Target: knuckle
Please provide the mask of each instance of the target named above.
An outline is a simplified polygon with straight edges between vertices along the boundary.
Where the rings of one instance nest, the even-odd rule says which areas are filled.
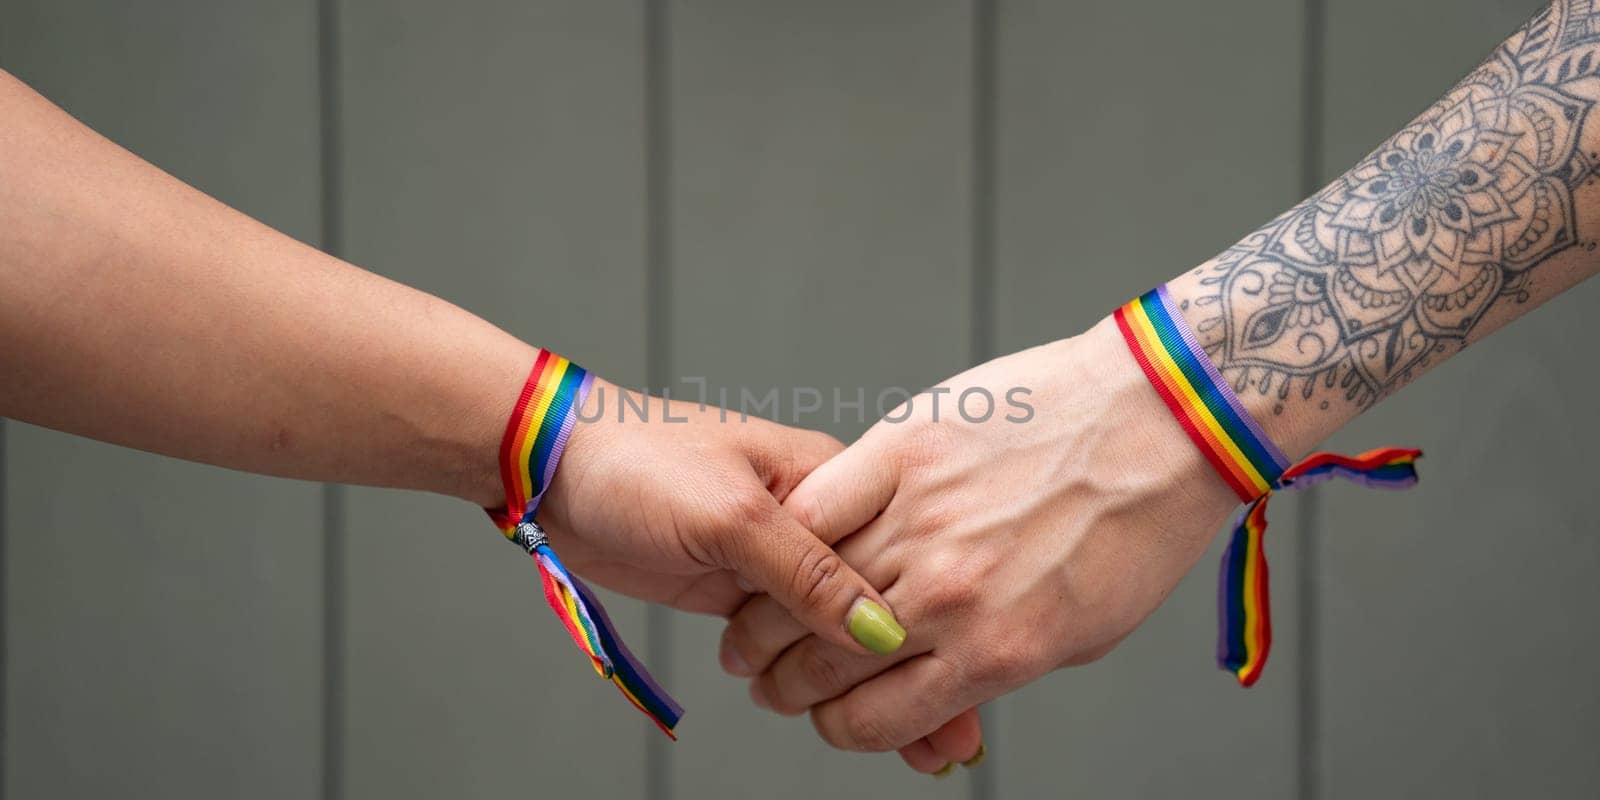
[[[962,521],[963,516],[946,503],[935,501],[916,511],[911,523],[911,527],[915,534],[924,537],[935,536],[948,531]]]
[[[774,712],[786,716],[793,716],[804,712],[807,709],[790,699],[790,691],[792,687],[773,672],[768,672],[759,678],[763,692]]]
[[[922,602],[923,615],[930,619],[946,619],[958,615],[972,607],[976,600],[976,590],[970,586],[957,580],[951,579],[939,583],[930,591]]]
[[[752,651],[753,638],[750,629],[750,623],[745,620],[745,614],[737,613],[729,618],[722,633],[721,644],[730,647],[742,655],[746,655]]]
[[[920,604],[926,615],[932,618],[944,618],[963,613],[975,607],[981,599],[982,576],[979,570],[970,560],[953,553],[942,553],[929,557],[926,564],[939,579],[925,592]]]
[[[821,496],[813,492],[800,498],[791,505],[790,512],[802,526],[813,532],[829,530],[827,507]]]
[[[840,713],[840,730],[837,734],[839,741],[829,741],[833,745],[842,749],[864,752],[884,752],[895,749],[894,741],[883,722],[867,708],[846,705]]]
[[[824,548],[813,548],[803,554],[796,566],[792,585],[797,598],[809,608],[822,608],[830,602],[838,591],[839,577],[845,568],[842,559],[831,550]]]
[[[940,581],[962,576],[966,568],[966,563],[973,554],[961,552],[957,547],[947,546],[942,543],[935,542],[918,560],[918,566],[930,575],[938,577]]]
[[[841,674],[838,666],[824,649],[814,646],[805,646],[798,654],[797,668],[803,681],[831,696],[835,692],[841,688]]]
[[[823,452],[837,452],[844,449],[844,444],[836,437],[821,431],[809,431],[808,435],[817,450]]]
[[[1032,678],[1037,670],[1038,659],[1031,646],[1021,643],[1012,642],[986,653],[974,671],[978,680],[985,685],[1008,688],[1024,684]]]

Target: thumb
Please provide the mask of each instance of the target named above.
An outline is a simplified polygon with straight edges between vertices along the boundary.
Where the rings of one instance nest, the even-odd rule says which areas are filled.
[[[737,540],[747,546],[726,549],[739,563],[725,565],[788,610],[798,623],[824,639],[858,652],[892,653],[903,644],[906,633],[878,592],[830,548],[832,544],[872,520],[893,497],[898,478],[882,439],[868,435],[855,445],[834,456],[835,443],[829,446],[819,440],[811,448],[798,448],[776,436],[749,436],[746,442],[747,455],[759,475],[762,463],[774,461],[761,451],[782,450],[789,461],[800,461],[810,474],[785,496],[783,505],[763,492],[761,511],[755,514],[756,530],[743,530]],[[808,469],[827,455],[834,455],[814,470]]]
[[[867,651],[883,655],[895,652],[904,642],[906,633],[880,595],[834,551],[786,511],[766,493],[767,506],[751,520],[754,524],[734,533],[736,546],[721,548],[731,563],[723,564],[785,608],[802,626],[824,639],[858,652]]]

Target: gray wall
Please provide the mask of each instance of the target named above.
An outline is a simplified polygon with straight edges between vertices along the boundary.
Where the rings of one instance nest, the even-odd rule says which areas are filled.
[[[178,0],[133,6],[108,0],[13,0],[0,8],[0,64],[140,156],[286,232],[450,300],[622,382],[660,386],[695,375],[717,386],[922,386],[991,355],[1080,331],[1129,296],[1208,256],[1335,174],[1421,108],[1534,9],[1537,0],[1221,0],[1212,3],[968,2],[596,2],[592,0]],[[4,797],[495,797],[543,793],[599,797],[1215,797],[1592,796],[1600,784],[1600,689],[1594,680],[1600,586],[1600,499],[1587,485],[1600,430],[1586,412],[1596,384],[1566,354],[1593,331],[1600,286],[1583,286],[1449,365],[1340,434],[1335,445],[1416,444],[1430,451],[1418,490],[1391,496],[1335,487],[1275,503],[1272,553],[1278,624],[1274,664],[1248,693],[1211,667],[1213,568],[1206,562],[1140,632],[1100,664],[1054,675],[988,708],[990,764],[936,783],[887,758],[832,753],[802,723],[757,712],[714,662],[719,622],[608,602],[690,713],[670,746],[567,651],[531,577],[473,509],[433,497],[258,478],[126,451],[10,422],[0,437],[0,535],[4,557]],[[812,421],[847,439],[866,424]],[[531,693],[508,677],[532,671],[546,682]]]

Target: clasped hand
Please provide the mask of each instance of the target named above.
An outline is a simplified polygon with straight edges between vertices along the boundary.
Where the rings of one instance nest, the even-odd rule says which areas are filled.
[[[808,713],[824,741],[854,751],[898,751],[912,768],[932,774],[979,751],[981,732],[975,707],[1060,667],[1088,663],[1108,653],[1159,605],[1202,553],[1236,501],[1173,420],[1108,322],[1079,336],[995,359],[941,383],[953,398],[972,386],[1002,395],[1011,387],[1026,387],[1031,416],[938,414],[926,395],[887,416],[847,449],[825,435],[735,416],[684,402],[665,406],[687,424],[661,425],[607,418],[578,426],[543,513],[568,566],[600,583],[645,600],[728,617],[719,660],[726,671],[750,679],[752,700],[781,714]]]

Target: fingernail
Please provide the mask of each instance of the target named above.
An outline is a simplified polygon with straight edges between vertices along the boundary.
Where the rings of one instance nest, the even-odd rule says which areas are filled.
[[[982,764],[986,755],[986,748],[984,744],[980,742],[980,746],[977,752],[973,757],[966,761],[962,762],[962,767],[970,769],[975,768]]]
[[[879,655],[885,655],[895,652],[904,642],[907,633],[890,612],[878,603],[869,599],[863,599],[857,603],[848,620],[848,629],[852,637],[865,648]]]
[[[759,708],[766,710],[772,710],[772,705],[765,695],[758,682],[752,681],[749,688],[749,696],[753,703]]]
[[[932,774],[937,779],[943,779],[949,775],[956,766],[954,762],[947,762],[942,768]]]
[[[720,649],[719,660],[724,670],[732,675],[742,677],[753,677],[755,673],[747,661],[728,643],[724,642]]]

